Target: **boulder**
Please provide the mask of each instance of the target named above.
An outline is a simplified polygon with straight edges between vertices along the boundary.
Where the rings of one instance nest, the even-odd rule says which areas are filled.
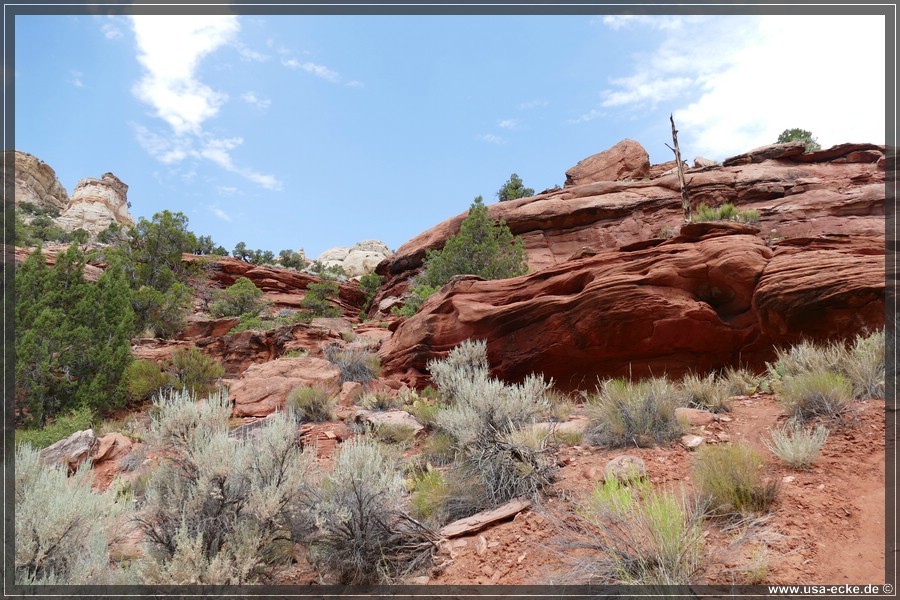
[[[354,420],[358,422],[363,422],[368,423],[374,426],[380,426],[403,427],[411,429],[416,433],[423,430],[424,426],[414,417],[405,411],[401,410],[392,410],[378,411],[360,410],[355,413]]]
[[[115,432],[111,432],[98,439],[98,443],[94,452],[91,458],[95,464],[120,458],[128,454],[131,450],[133,445],[130,439],[120,433]]]
[[[692,426],[700,426],[707,425],[718,420],[716,415],[709,411],[684,407],[679,407],[675,409],[675,414],[676,418]]]
[[[320,385],[334,386],[336,394],[341,372],[337,366],[324,359],[312,357],[302,358],[282,358],[249,367],[229,389],[229,396],[234,403],[232,414],[237,417],[249,416],[264,417],[283,407],[288,394],[296,387]]]
[[[326,250],[316,259],[326,267],[333,266],[338,266],[342,268],[349,278],[353,278],[374,272],[378,264],[394,254],[384,243],[374,240],[367,240],[356,244],[351,247],[339,247]]]
[[[626,179],[640,179],[650,176],[650,169],[649,156],[645,149],[637,142],[626,138],[609,149],[582,160],[573,167],[566,171],[566,186],[582,185],[588,183]]]
[[[83,461],[91,459],[95,455],[100,443],[91,428],[73,433],[68,437],[49,446],[40,451],[40,460],[46,464],[64,466],[70,471],[75,471]]]

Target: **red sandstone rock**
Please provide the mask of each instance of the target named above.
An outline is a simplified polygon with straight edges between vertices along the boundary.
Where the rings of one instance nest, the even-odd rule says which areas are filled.
[[[318,385],[334,385],[336,395],[340,372],[337,366],[324,359],[311,357],[283,358],[250,367],[243,374],[239,380],[229,387],[229,396],[234,402],[233,415],[237,417],[246,416],[265,416],[284,406],[285,401],[290,391],[296,387]]]
[[[759,366],[771,357],[771,346],[807,335],[848,336],[883,324],[884,292],[883,249],[875,239],[848,239],[844,242],[813,241],[773,251],[751,226],[725,223],[697,223],[683,226],[678,237],[633,249],[605,250],[586,258],[513,279],[486,281],[473,277],[456,279],[427,301],[418,314],[402,322],[381,352],[385,376],[398,377],[418,387],[428,384],[427,360],[442,356],[465,339],[486,339],[494,375],[516,381],[533,372],[554,378],[561,387],[582,388],[595,384],[598,377],[666,375],[672,377],[738,364]]]
[[[637,142],[626,138],[609,149],[582,160],[566,172],[566,187],[602,181],[612,181],[629,178],[642,178],[650,176],[650,169],[649,156],[645,149]]]
[[[754,209],[760,212],[758,227],[765,238],[804,237],[835,233],[870,236],[884,235],[885,172],[883,162],[839,162],[848,157],[883,155],[884,147],[867,144],[845,144],[823,151],[773,159],[725,167],[708,167],[688,170],[686,174],[694,207],[702,203],[715,207],[727,202],[735,203],[741,210]],[[487,208],[492,219],[504,219],[513,233],[523,237],[530,269],[538,270],[565,262],[586,246],[598,251],[658,239],[665,228],[674,229],[683,222],[678,177],[672,174],[645,181],[605,181],[550,190],[529,198],[494,204]],[[403,243],[392,258],[381,263],[376,271],[386,279],[372,306],[407,292],[410,278],[420,271],[426,250],[440,248],[450,236],[455,235],[467,213],[462,213]]]

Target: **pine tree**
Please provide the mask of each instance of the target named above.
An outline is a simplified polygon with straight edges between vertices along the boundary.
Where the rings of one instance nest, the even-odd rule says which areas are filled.
[[[500,279],[518,276],[528,272],[523,240],[514,236],[504,221],[494,222],[488,215],[488,210],[479,195],[474,201],[465,220],[461,224],[459,233],[448,240],[440,251],[429,250],[426,254],[425,262],[426,268],[423,283],[435,288],[439,288],[454,276],[462,274],[474,274],[486,279]]]

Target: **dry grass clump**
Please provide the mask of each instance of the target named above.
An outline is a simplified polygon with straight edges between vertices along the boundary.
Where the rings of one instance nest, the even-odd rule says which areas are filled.
[[[565,547],[592,551],[587,558],[580,551],[579,558],[566,558],[573,566],[567,578],[581,583],[596,584],[684,585],[695,582],[705,569],[709,559],[703,533],[704,508],[702,504],[688,498],[683,491],[679,494],[656,488],[647,481],[635,481],[626,486],[616,478],[610,478],[594,489],[584,508],[566,520]]]
[[[817,345],[805,340],[787,350],[782,349],[776,350],[776,363],[768,365],[769,376],[777,385],[790,377],[813,373],[824,373],[828,372],[841,374],[850,382],[853,399],[883,398],[885,389],[885,332],[881,330],[868,335],[858,334],[850,345],[839,342],[822,345]]]
[[[698,450],[693,468],[693,474],[699,493],[710,500],[710,507],[714,513],[722,515],[742,515],[765,512],[776,498],[780,487],[778,480],[764,481],[762,470],[764,462],[761,454],[745,443],[703,446]]]
[[[849,380],[839,373],[826,371],[804,373],[784,378],[778,399],[786,409],[790,417],[800,422],[806,421],[816,417],[838,419],[850,410],[853,397],[853,387]]]
[[[585,435],[592,444],[610,447],[621,447],[628,446],[647,447],[673,440],[683,434],[683,426],[675,416],[677,392],[665,378],[653,378],[634,383],[619,379],[610,379],[601,383],[598,396],[590,397],[585,411],[590,421]]]
[[[738,396],[751,395],[759,390],[761,382],[760,378],[745,368],[737,368],[727,367],[723,372],[720,379],[725,391],[728,396]]]
[[[340,369],[342,383],[349,381],[366,383],[378,377],[381,371],[380,360],[378,355],[361,346],[349,346],[342,349],[339,344],[332,344],[325,347],[323,351],[326,358]]]
[[[336,400],[331,389],[326,386],[303,386],[293,389],[288,395],[285,405],[286,410],[293,414],[297,420],[308,422],[327,422],[333,420],[334,411],[336,406]]]
[[[821,425],[814,427],[804,427],[797,422],[793,420],[791,423],[781,428],[772,431],[772,441],[765,441],[766,447],[793,468],[804,469],[812,464],[824,445],[829,435],[828,429]]]
[[[706,410],[717,413],[722,412],[731,412],[730,395],[722,381],[713,374],[709,374],[704,377],[692,373],[683,378],[678,387],[681,394],[682,403],[686,406],[693,408]]]

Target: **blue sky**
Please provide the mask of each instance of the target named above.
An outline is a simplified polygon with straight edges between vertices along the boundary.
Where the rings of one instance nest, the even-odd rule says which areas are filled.
[[[700,155],[718,160],[774,141],[786,127],[812,130],[824,147],[845,142],[885,143],[885,85],[884,16],[539,16],[170,16],[17,16],[15,23],[15,146],[48,162],[70,194],[79,179],[112,172],[128,184],[133,217],[148,217],[165,208],[187,214],[191,229],[230,249],[241,240],[253,249],[304,249],[312,259],[328,248],[378,238],[394,249],[440,221],[466,210],[477,194],[489,203],[513,171],[537,191],[563,184],[567,168],[627,137],[642,143],[654,164],[672,160],[669,114],[674,112],[684,159]]]

